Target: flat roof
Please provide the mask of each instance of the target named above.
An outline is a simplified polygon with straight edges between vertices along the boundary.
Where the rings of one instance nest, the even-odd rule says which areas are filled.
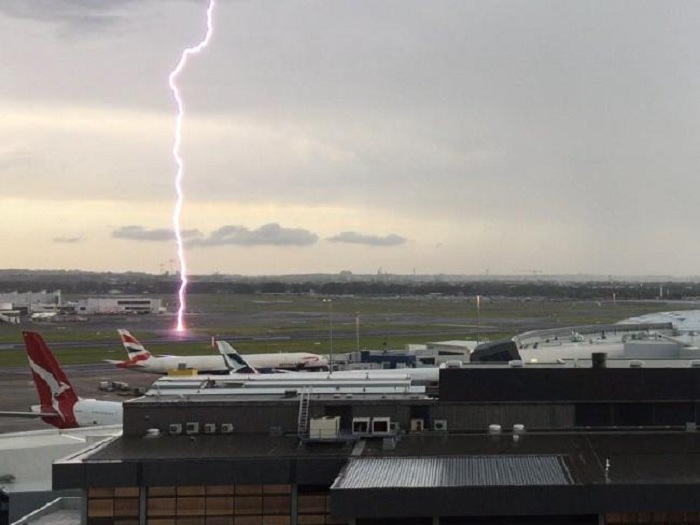
[[[359,453],[352,443],[310,443],[300,446],[297,436],[274,436],[250,434],[178,436],[164,435],[158,438],[121,436],[104,445],[66,459],[67,462],[95,463],[121,461],[194,460],[267,458],[326,457],[398,458],[480,456],[515,456],[564,457],[572,483],[605,482],[605,459],[611,460],[606,482],[637,482],[672,479],[676,481],[700,483],[700,431],[676,431],[529,432],[515,436],[511,433],[494,434],[454,434],[427,432],[403,435],[388,448],[382,438],[367,439]]]
[[[287,389],[272,389],[256,388],[243,393],[232,392],[233,389],[222,389],[213,393],[205,393],[194,390],[183,391],[173,390],[163,390],[158,393],[151,389],[146,395],[124,402],[130,405],[151,405],[181,403],[206,403],[214,405],[223,405],[236,403],[257,404],[283,403],[289,405],[298,406],[301,389],[295,394],[285,394],[284,390],[298,390],[293,388]],[[313,389],[310,398],[313,402],[317,400],[359,403],[363,401],[406,401],[416,402],[425,401],[434,402],[433,398],[426,396],[423,390],[417,392],[383,393],[356,393],[344,392],[340,393],[318,392]]]

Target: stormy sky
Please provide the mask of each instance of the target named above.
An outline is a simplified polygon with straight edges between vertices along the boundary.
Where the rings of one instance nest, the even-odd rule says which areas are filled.
[[[191,59],[180,80],[186,111],[183,148],[185,163],[183,231],[192,273],[276,274],[338,271],[466,274],[593,273],[603,275],[700,275],[700,205],[700,3],[692,1],[511,1],[315,0],[289,2],[217,0],[214,40],[204,54]],[[205,28],[206,0],[3,0],[0,4],[0,97],[1,267],[159,272],[176,255],[171,223],[174,200],[172,148],[175,106],[166,81],[183,48],[200,41]]]

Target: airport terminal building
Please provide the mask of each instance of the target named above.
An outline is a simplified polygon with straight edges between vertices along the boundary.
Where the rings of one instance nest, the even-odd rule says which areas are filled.
[[[141,296],[110,296],[108,297],[93,297],[79,300],[75,310],[79,314],[91,315],[108,314],[137,314],[162,313],[162,300],[157,298],[152,298]]]
[[[700,367],[688,362],[674,366],[607,366],[599,361],[595,367],[482,365],[441,370],[439,385],[433,394],[402,392],[348,393],[338,386],[336,393],[316,393],[307,389],[252,393],[214,387],[185,393],[154,392],[125,404],[123,435],[54,464],[53,489],[82,489],[83,499],[82,523],[98,525],[212,525],[546,523],[700,523]]]

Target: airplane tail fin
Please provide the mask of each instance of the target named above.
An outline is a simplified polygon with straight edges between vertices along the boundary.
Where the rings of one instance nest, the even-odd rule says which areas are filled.
[[[126,367],[136,366],[141,362],[150,359],[152,356],[140,342],[126,329],[118,329],[117,331],[128,356],[128,360],[121,363],[117,363],[117,366]]]
[[[242,357],[227,341],[217,340],[216,345],[218,350],[222,356],[230,373],[251,374],[258,374],[259,372]]]
[[[29,363],[40,401],[40,411],[56,415],[44,417],[44,421],[59,428],[73,428],[78,426],[73,408],[79,399],[67,377],[54,356],[39,333],[27,331],[23,333]]]

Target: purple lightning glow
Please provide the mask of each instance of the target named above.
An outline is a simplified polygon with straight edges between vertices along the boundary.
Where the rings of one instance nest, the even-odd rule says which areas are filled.
[[[209,0],[207,11],[207,31],[203,40],[195,46],[187,48],[182,52],[179,62],[167,79],[177,105],[177,112],[174,142],[172,152],[177,165],[177,172],[175,180],[175,188],[177,197],[172,218],[172,222],[177,244],[177,253],[180,271],[180,286],[178,292],[177,332],[185,331],[184,315],[186,307],[187,269],[181,224],[181,219],[184,197],[182,183],[184,172],[184,163],[180,153],[182,138],[182,124],[184,116],[184,106],[176,80],[185,67],[190,56],[198,54],[208,46],[213,34],[213,12],[215,5],[215,0]]]

